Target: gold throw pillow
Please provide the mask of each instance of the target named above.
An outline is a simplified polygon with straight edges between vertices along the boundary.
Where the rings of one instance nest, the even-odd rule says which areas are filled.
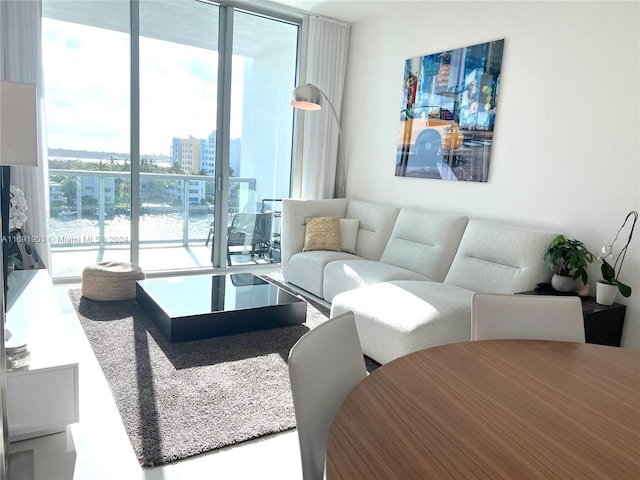
[[[305,239],[303,251],[321,250],[336,251],[340,251],[340,217],[306,217]]]

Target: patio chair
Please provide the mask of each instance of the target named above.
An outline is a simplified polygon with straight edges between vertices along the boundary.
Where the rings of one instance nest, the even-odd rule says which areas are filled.
[[[234,216],[231,226],[229,227],[227,239],[227,257],[228,265],[231,265],[231,255],[243,253],[249,249],[252,260],[256,254],[261,255],[268,253],[271,239],[272,213],[239,213]],[[245,247],[240,252],[231,250],[231,247],[237,247],[239,246]]]
[[[271,209],[265,207],[265,201],[273,199],[266,199],[259,202],[250,202],[245,205],[242,210],[242,213],[249,213],[253,214],[258,213],[264,213],[271,212]],[[208,246],[209,243],[214,234],[214,221],[212,221],[209,226],[209,230],[205,246]],[[274,212],[275,214],[279,214],[281,212]],[[267,204],[268,207],[271,204]],[[279,199],[275,201],[280,201]]]

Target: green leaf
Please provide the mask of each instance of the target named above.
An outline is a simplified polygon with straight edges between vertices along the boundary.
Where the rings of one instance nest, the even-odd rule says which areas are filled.
[[[586,270],[583,270],[581,277],[582,282],[585,286],[588,282],[588,274]]]
[[[603,278],[604,282],[610,283],[614,281],[615,279],[615,272],[613,268],[610,264],[605,261],[603,261],[601,267],[601,271]]]
[[[632,291],[631,287],[619,281],[617,281],[618,290],[623,297],[628,297],[631,295]]]
[[[24,269],[22,261],[18,258],[18,254],[14,253],[9,256],[9,262],[13,263],[17,269]]]

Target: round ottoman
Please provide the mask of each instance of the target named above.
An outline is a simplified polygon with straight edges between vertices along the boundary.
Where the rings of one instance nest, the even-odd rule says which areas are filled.
[[[145,278],[145,274],[140,267],[134,264],[123,262],[100,262],[85,267],[82,274],[82,295],[88,299],[100,301],[115,301],[132,299],[136,297],[136,280],[141,280]]]

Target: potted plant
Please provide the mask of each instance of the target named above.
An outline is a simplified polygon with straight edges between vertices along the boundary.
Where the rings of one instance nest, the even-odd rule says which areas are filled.
[[[544,251],[544,257],[548,267],[554,274],[551,280],[551,284],[554,289],[561,292],[572,292],[578,289],[577,279],[581,280],[583,284],[587,284],[588,278],[587,267],[594,260],[594,256],[581,241],[574,239],[569,239],[564,235],[561,234],[554,238]]]
[[[628,247],[631,241],[636,222],[638,218],[638,212],[632,211],[627,214],[622,225],[618,231],[612,243],[608,246],[602,247],[601,252],[602,256],[597,258],[601,263],[601,269],[602,279],[596,283],[596,302],[605,305],[612,305],[618,292],[625,297],[629,297],[632,292],[631,287],[620,281],[619,277]],[[618,237],[631,217],[633,219],[628,238],[625,245],[614,259],[613,247]],[[611,259],[612,265],[607,259]]]

